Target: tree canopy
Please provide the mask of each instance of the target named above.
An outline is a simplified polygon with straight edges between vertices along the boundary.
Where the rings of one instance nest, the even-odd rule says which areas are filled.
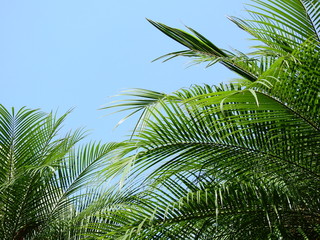
[[[239,75],[239,79],[231,83],[216,85],[195,85],[169,94],[143,89],[133,89],[123,93],[127,99],[114,102],[110,107],[130,112],[124,120],[135,114],[141,114],[129,139],[120,143],[89,143],[81,148],[75,146],[84,136],[83,131],[79,130],[60,136],[62,123],[68,113],[58,118],[54,113],[46,114],[38,110],[21,109],[17,111],[0,107],[0,238],[7,239],[209,239],[320,239],[320,63],[320,0],[271,0],[265,1],[253,0],[248,9],[249,19],[229,17],[238,27],[251,35],[255,44],[252,51],[246,54],[237,50],[229,51],[218,47],[194,29],[187,27],[188,31],[180,30],[152,20],[147,20],[156,28],[186,48],[160,57],[166,60],[181,56],[191,58],[195,64],[205,63],[209,68],[218,62]]]
[[[235,17],[228,18],[241,29],[249,33],[255,41],[252,52],[245,54],[239,51],[228,51],[215,45],[197,31],[188,27],[190,33],[150,20],[151,24],[168,36],[183,45],[187,49],[164,55],[165,61],[180,56],[192,58],[195,64],[206,63],[208,67],[219,63],[238,74],[241,78],[230,84],[194,86],[168,94],[142,89],[136,89],[126,92],[127,100],[115,103],[110,107],[120,107],[120,111],[127,110],[141,115],[126,149],[126,157],[115,163],[109,176],[123,172],[125,177],[121,192],[136,191],[127,198],[122,198],[115,204],[107,202],[109,210],[104,213],[105,222],[99,225],[101,230],[96,236],[103,238],[147,239],[316,239],[320,237],[319,185],[320,175],[319,155],[320,151],[320,121],[319,46],[320,2],[314,0],[266,1],[254,0],[247,11],[252,18],[243,20]]]

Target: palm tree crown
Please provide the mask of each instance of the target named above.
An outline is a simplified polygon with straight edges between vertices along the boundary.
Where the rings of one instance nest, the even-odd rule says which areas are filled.
[[[248,20],[230,17],[233,22],[260,42],[251,53],[232,52],[219,48],[195,30],[189,28],[190,33],[150,20],[151,24],[188,49],[165,55],[166,60],[180,56],[190,57],[197,63],[207,62],[208,67],[218,62],[240,75],[241,79],[233,84],[194,86],[188,89],[182,89],[169,95],[142,89],[137,89],[124,93],[132,99],[113,104],[112,107],[121,107],[121,110],[143,111],[131,139],[126,145],[124,157],[109,168],[111,176],[125,171],[125,182],[120,191],[123,197],[116,202],[104,200],[109,209],[104,211],[104,217],[96,236],[107,239],[120,237],[124,239],[316,239],[320,237],[320,120],[320,71],[319,67],[320,29],[320,2],[316,0],[271,0],[265,1],[254,0],[248,11],[252,18]]]
[[[9,110],[0,105],[0,231],[0,238],[4,240],[59,239],[77,239],[80,232],[79,227],[83,221],[78,219],[79,214],[101,195],[103,189],[93,182],[97,173],[107,163],[106,159],[119,144],[99,144],[89,143],[75,150],[75,145],[85,136],[82,130],[67,133],[61,137],[59,133],[63,122],[68,113],[58,117],[53,114],[47,114],[40,111],[23,108],[17,111],[13,109]]]

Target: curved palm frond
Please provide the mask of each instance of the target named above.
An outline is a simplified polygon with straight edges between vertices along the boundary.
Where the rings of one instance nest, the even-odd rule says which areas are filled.
[[[178,192],[180,186],[181,198],[190,194],[186,189],[202,184],[206,184],[207,179],[218,184],[232,184],[247,183],[252,184],[252,188],[264,188],[259,185],[255,186],[251,179],[265,179],[266,184],[278,184],[295,196],[290,199],[290,204],[296,204],[295,215],[300,207],[302,213],[306,207],[300,203],[316,198],[319,193],[318,185],[320,180],[320,170],[317,164],[319,153],[320,134],[302,118],[294,113],[284,104],[273,98],[261,93],[256,93],[260,105],[256,105],[256,98],[250,91],[238,89],[233,86],[219,87],[212,88],[207,85],[203,87],[195,86],[189,90],[185,89],[175,93],[173,100],[162,101],[161,108],[152,111],[152,117],[146,121],[146,129],[136,134],[132,144],[137,147],[138,153],[134,155],[134,161],[129,157],[127,164],[134,167],[130,178],[138,180],[141,176],[141,182],[136,184],[156,189],[160,186],[167,186],[167,193],[173,196]],[[278,229],[282,228],[283,234],[289,234],[284,226],[288,220],[275,222],[271,223]],[[144,215],[140,213],[140,218],[132,217],[137,223],[139,227],[149,221]],[[315,204],[308,203],[310,210],[308,214],[319,212],[317,200]],[[303,230],[308,232],[309,227],[315,228],[318,220],[316,216],[311,225],[306,229],[302,226]],[[268,221],[260,221],[262,229],[269,230]],[[182,176],[191,181],[187,185],[178,181]],[[223,236],[227,239],[235,236],[230,233]],[[152,236],[149,228],[145,236]],[[134,229],[129,238],[133,236],[137,237]],[[164,229],[157,228],[154,234]],[[221,109],[221,102],[223,98],[223,113]],[[178,231],[170,225],[172,232]],[[168,239],[170,235],[163,235],[164,239]],[[212,221],[208,229],[215,225]],[[281,204],[275,207],[282,210]],[[261,208],[258,202],[255,208]],[[127,166],[123,163],[117,167]],[[248,227],[258,228],[252,224]],[[294,228],[294,234],[298,234]],[[181,235],[181,239],[186,237]]]
[[[219,48],[195,30],[189,28],[192,34],[149,20],[158,29],[189,49],[164,55],[169,59],[179,56],[193,57],[197,63],[208,62],[210,66],[218,61],[244,78],[236,83],[217,86],[203,85],[180,90],[164,97],[152,98],[152,104],[156,103],[156,107],[150,108],[144,96],[154,92],[146,90],[136,92],[133,99],[116,106],[125,109],[140,109],[143,101],[143,109],[148,109],[148,116],[143,116],[139,124],[145,126],[135,131],[131,140],[127,142],[120,159],[108,167],[111,176],[123,172],[125,180],[133,184],[135,191],[127,195],[132,189],[125,182],[119,193],[123,196],[118,203],[104,199],[109,208],[101,210],[92,224],[98,231],[92,232],[93,236],[103,239],[287,239],[319,239],[320,211],[319,187],[320,181],[320,125],[319,44],[319,1],[312,0],[268,1],[253,0],[252,10],[248,10],[253,20],[230,19],[262,43],[251,57],[237,51],[233,53]]]
[[[164,61],[166,61],[175,57],[179,56],[183,56],[195,58],[195,63],[208,62],[208,67],[218,62],[222,63],[226,67],[235,72],[244,78],[251,81],[255,81],[258,75],[261,70],[261,67],[257,65],[256,59],[249,58],[244,54],[240,53],[239,56],[223,49],[220,49],[199,33],[192,29],[188,27],[188,28],[195,36],[192,35],[184,31],[174,28],[172,28],[161,23],[153,21],[148,19],[149,22],[165,34],[181,44],[188,48],[189,50],[180,51],[167,54],[157,59],[165,57],[170,57]]]
[[[205,185],[197,187],[191,182],[189,177],[181,176],[164,185],[162,189],[158,188],[136,193],[127,189],[127,192],[122,191],[122,195],[115,194],[116,198],[104,199],[103,205],[106,211],[95,215],[100,218],[100,222],[92,223],[91,226],[95,231],[89,234],[97,239],[119,238],[124,239],[204,239],[212,239],[248,239],[252,238],[265,239],[272,237],[280,237],[299,239],[302,235],[296,227],[297,223],[303,226],[304,232],[311,238],[318,235],[310,219],[319,219],[319,215],[313,211],[312,207],[305,204],[305,197],[300,197],[279,183],[258,179],[250,184],[239,181],[225,183],[209,182]],[[256,231],[247,231],[252,228]],[[284,222],[287,227],[282,227]]]
[[[143,89],[132,89],[125,91],[121,94],[116,96],[125,96],[130,98],[134,97],[138,97],[138,98],[119,100],[112,102],[111,101],[111,105],[101,108],[101,109],[122,108],[114,113],[126,111],[130,111],[130,113],[119,121],[116,127],[118,126],[131,116],[137,113],[141,112],[140,116],[132,133],[133,135],[137,131],[143,129],[144,121],[149,118],[150,112],[158,107],[158,102],[162,99],[166,99],[166,94],[154,91],[147,90]]]
[[[252,5],[248,5],[254,9],[247,10],[253,19],[244,20],[234,17],[230,17],[230,20],[237,24],[242,29],[246,31],[260,41],[266,45],[259,45],[256,48],[265,50],[255,52],[258,54],[276,54],[282,56],[289,54],[296,48],[307,40],[316,41],[318,46],[320,41],[319,34],[319,19],[320,3],[316,0],[292,0],[288,1],[272,0],[265,1],[255,0],[251,0],[256,4]]]

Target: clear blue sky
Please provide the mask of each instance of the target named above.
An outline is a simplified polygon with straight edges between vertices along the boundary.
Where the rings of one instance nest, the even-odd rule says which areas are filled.
[[[153,59],[172,51],[185,49],[165,36],[149,24],[145,18],[161,22],[173,27],[183,28],[187,25],[197,30],[219,46],[230,50],[232,47],[245,51],[250,42],[245,39],[249,37],[227,19],[226,15],[245,16],[243,1],[235,0],[214,1],[210,0],[189,1],[175,0],[150,1],[146,0],[126,1],[91,0],[0,0],[0,74],[1,88],[0,103],[7,107],[19,108],[23,106],[30,108],[39,108],[47,112],[59,110],[60,115],[70,108],[74,108],[65,125],[66,130],[81,127],[91,130],[91,135],[86,139],[109,141],[116,141],[122,139],[134,125],[128,121],[115,130],[113,128],[123,115],[104,116],[111,112],[96,110],[114,99],[109,98],[123,90],[131,88],[144,88],[168,93],[193,84],[215,84],[228,81],[235,76],[222,67],[216,66],[206,69],[202,65],[186,68],[189,59],[184,58],[172,60],[166,63],[157,62],[151,63]]]

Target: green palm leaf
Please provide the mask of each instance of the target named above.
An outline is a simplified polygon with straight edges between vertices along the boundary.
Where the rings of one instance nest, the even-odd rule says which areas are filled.
[[[253,0],[254,5],[250,5],[251,20],[241,20],[232,16],[231,20],[261,43],[250,56],[237,51],[231,52],[219,48],[195,30],[189,28],[190,33],[149,20],[151,24],[168,36],[188,49],[164,55],[168,59],[179,56],[192,57],[196,63],[207,62],[208,66],[220,62],[243,78],[236,83],[217,86],[195,86],[146,101],[146,96],[153,95],[153,91],[139,90],[130,96],[134,97],[113,106],[132,111],[148,109],[148,116],[142,114],[138,124],[144,126],[134,131],[131,140],[126,142],[121,153],[107,169],[110,173],[105,176],[114,176],[123,173],[121,188],[102,200],[109,208],[100,207],[95,220],[91,221],[93,230],[92,235],[99,239],[283,239],[319,239],[320,209],[319,200],[320,166],[320,138],[319,115],[320,111],[319,58],[319,1],[295,0],[285,1],[271,0],[267,1]],[[110,198],[113,194],[120,197],[119,203]]]

